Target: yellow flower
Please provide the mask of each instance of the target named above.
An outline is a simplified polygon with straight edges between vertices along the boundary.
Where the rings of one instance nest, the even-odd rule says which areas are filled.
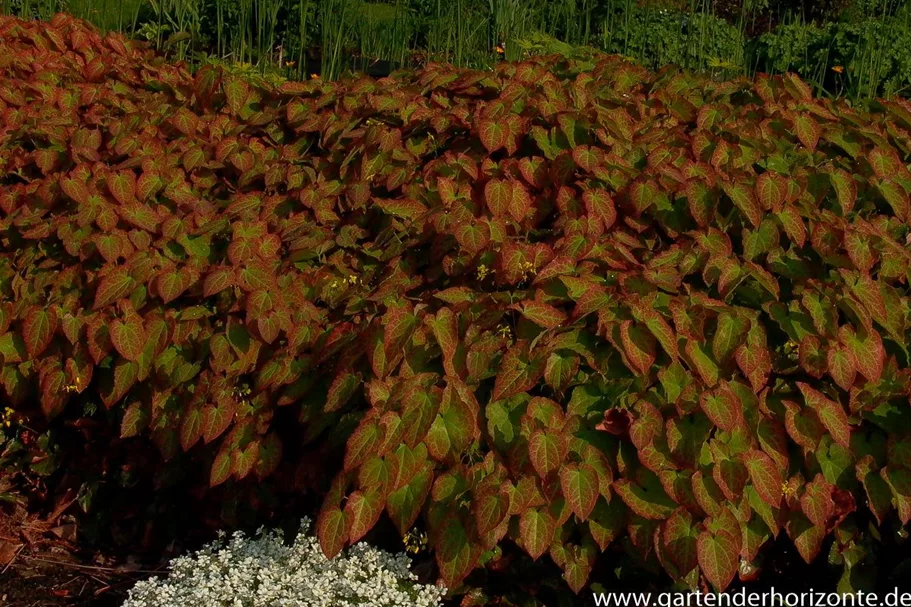
[[[296,65],[296,61],[292,61],[294,60],[290,61],[286,61],[285,66],[291,68],[289,67],[293,67]]]
[[[484,280],[490,273],[490,269],[484,264],[480,264],[477,269],[477,278],[480,280]]]
[[[310,76],[311,79],[317,79],[319,78],[318,74],[314,73],[311,73]]]
[[[427,533],[414,529],[410,529],[403,538],[403,542],[406,548],[406,551],[416,555],[418,553],[427,548],[428,540]]]
[[[844,69],[844,67],[840,65],[836,65],[831,68],[832,70],[833,71],[837,73],[843,73]]]
[[[501,55],[505,54],[505,50],[503,46],[498,44],[494,49],[497,54]]]

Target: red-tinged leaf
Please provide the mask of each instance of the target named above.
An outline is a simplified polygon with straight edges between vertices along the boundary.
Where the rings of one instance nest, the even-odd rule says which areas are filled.
[[[223,89],[232,113],[236,115],[239,114],[250,94],[250,90],[249,85],[246,81],[239,77],[232,77],[229,81],[224,82]]]
[[[203,297],[210,297],[236,284],[234,269],[229,266],[216,266],[211,269],[206,276],[203,285]]]
[[[443,583],[449,588],[456,588],[471,571],[474,566],[476,558],[466,530],[461,520],[456,516],[448,516],[443,520],[436,545],[435,555]]]
[[[885,352],[881,337],[875,330],[866,331],[862,329],[860,333],[856,333],[850,325],[843,325],[839,330],[839,341],[846,346],[853,356],[856,368],[869,382],[878,382],[882,375],[885,363]]]
[[[668,202],[667,195],[663,192],[658,183],[651,179],[646,180],[636,180],[630,187],[629,192],[630,200],[638,213],[642,213],[654,205],[661,209],[666,209]]]
[[[789,239],[799,248],[803,247],[806,242],[807,234],[807,229],[803,219],[792,209],[787,208],[776,214]]]
[[[813,102],[813,96],[811,87],[796,74],[792,72],[788,72],[782,75],[784,87],[794,100],[801,102]],[[762,97],[765,93],[759,93]]]
[[[746,343],[740,346],[735,353],[735,358],[738,366],[749,381],[754,392],[758,393],[766,384],[772,369],[771,357],[763,336],[762,343],[755,343],[750,341],[749,336]]]
[[[521,514],[519,522],[520,536],[522,545],[534,561],[546,552],[553,540],[556,529],[556,522],[546,510],[532,508],[525,511]]]
[[[771,458],[762,451],[752,450],[747,452],[742,456],[742,460],[748,472],[752,484],[763,501],[776,508],[781,505],[783,479],[779,470]]]
[[[558,470],[565,460],[567,449],[566,439],[562,435],[554,433],[549,433],[543,430],[536,430],[529,439],[528,449],[531,462],[540,478],[544,479],[552,472]]]
[[[832,498],[832,487],[822,474],[817,474],[814,480],[806,485],[804,493],[800,498],[800,505],[803,512],[812,524],[825,529],[828,521],[835,513],[835,504]]]
[[[174,269],[160,273],[156,282],[156,289],[163,302],[167,304],[173,301],[183,293],[188,287],[182,275]]]
[[[802,382],[797,382],[798,387],[806,400],[807,404],[817,415],[821,423],[832,436],[836,443],[847,449],[850,448],[850,439],[851,429],[846,414],[842,405],[827,398],[820,392]]]
[[[716,534],[704,529],[700,534],[697,540],[697,558],[700,567],[705,576],[718,591],[724,591],[730,584],[738,570],[739,562],[740,543],[732,534],[725,530],[721,530]]]
[[[643,317],[646,326],[655,337],[672,360],[677,360],[679,357],[679,351],[677,341],[677,335],[667,321],[659,314],[650,310]]]
[[[857,374],[857,370],[855,366],[854,356],[847,347],[841,344],[831,344],[827,354],[827,365],[829,373],[839,387],[848,392],[853,385]]]
[[[572,157],[574,162],[585,172],[592,173],[595,168],[599,166],[603,153],[599,148],[586,145],[579,145],[572,149]]]
[[[55,334],[59,323],[57,315],[51,311],[35,308],[31,308],[24,318],[22,336],[29,359],[35,359],[47,349]]]
[[[782,209],[786,200],[788,189],[785,179],[778,173],[767,171],[758,177],[756,184],[756,191],[758,199],[763,209],[777,212]]]
[[[479,536],[484,537],[494,531],[504,520],[508,516],[510,500],[509,491],[499,487],[491,487],[480,492],[474,499],[472,505],[472,512],[476,523]]]
[[[693,521],[691,513],[681,506],[662,524],[661,538],[666,554],[676,566],[682,578],[698,566],[698,555],[697,550],[698,530]]]
[[[825,537],[826,531],[824,527],[813,525],[801,511],[792,511],[785,526],[788,536],[790,537],[802,558],[808,564],[812,563],[818,555]]]
[[[110,175],[107,180],[107,188],[117,201],[123,205],[129,205],[136,202],[135,194],[137,185],[135,174],[130,170],[115,173]]]
[[[705,351],[702,345],[695,340],[691,339],[686,341],[685,352],[689,358],[692,365],[699,374],[703,382],[710,387],[714,387],[718,383],[720,376],[720,371],[716,362]]]
[[[318,516],[316,530],[321,549],[327,558],[332,559],[341,552],[348,538],[349,522],[344,512],[339,507],[323,508]]]
[[[135,361],[139,359],[142,354],[147,342],[147,336],[141,318],[134,314],[130,316],[125,320],[116,320],[112,323],[110,331],[112,344],[121,356],[131,361]]]
[[[571,464],[560,469],[560,481],[564,497],[580,522],[587,520],[595,505],[600,494],[599,489],[599,480],[596,472],[591,466],[584,464]]]
[[[632,321],[622,321],[620,328],[620,335],[626,355],[633,367],[632,370],[644,374],[648,373],[656,358],[656,346],[654,337],[642,328],[634,325]]]
[[[421,203],[415,200],[409,199],[397,199],[393,200],[385,199],[375,199],[374,202],[384,213],[405,219],[414,220],[424,216],[427,212],[427,208]]]
[[[712,344],[712,350],[713,358],[720,364],[724,364],[729,358],[745,340],[751,324],[748,319],[738,315],[723,312],[719,315]]]
[[[720,387],[716,390],[703,392],[700,397],[700,405],[713,424],[725,431],[732,431],[738,424],[742,418],[741,404],[735,393],[728,387]]]
[[[831,183],[835,190],[838,201],[844,216],[846,216],[853,210],[857,196],[857,185],[852,174],[840,169],[833,169],[828,175]]]
[[[76,178],[72,178],[65,176],[60,179],[61,190],[70,198],[80,205],[87,205],[89,202],[89,197],[91,193],[87,185],[82,181]]]
[[[696,179],[688,181],[684,190],[686,195],[690,214],[700,227],[705,227],[709,226],[714,216],[717,205],[711,190],[706,185],[703,181]]]
[[[207,444],[211,442],[216,438],[224,433],[230,425],[234,417],[235,411],[233,404],[226,402],[220,402],[217,406],[209,404],[203,407],[201,420],[202,426],[202,433],[204,441]]]
[[[399,531],[404,535],[411,527],[419,515],[421,508],[430,492],[433,479],[433,464],[427,461],[425,451],[423,466],[418,468],[418,472],[406,483],[388,495],[386,506],[387,512]],[[414,465],[421,466],[421,460],[417,460]]]
[[[890,147],[876,146],[869,153],[868,160],[877,177],[884,179],[893,177],[904,168],[902,161],[894,149]]]
[[[655,482],[647,486],[643,486],[626,479],[614,480],[613,488],[627,506],[637,515],[650,520],[664,520],[672,513],[677,506],[667,495],[659,483]]]
[[[133,403],[125,410],[124,415],[121,421],[121,430],[120,434],[121,438],[126,438],[136,436],[145,429],[149,420],[149,414],[148,409],[139,401]]]
[[[815,119],[809,115],[805,114],[799,114],[794,117],[794,124],[795,132],[800,142],[807,148],[812,151],[816,149],[821,133],[821,129]]]
[[[135,282],[125,268],[118,268],[105,276],[100,282],[96,291],[93,310],[98,310],[114,302],[124,298],[131,292],[135,285]]]
[[[210,479],[209,484],[211,488],[219,485],[226,481],[231,476],[232,470],[232,461],[231,452],[226,449],[220,449],[215,458],[212,464],[210,472]]]
[[[482,143],[490,154],[497,150],[506,146],[509,136],[509,128],[502,120],[482,120],[478,126],[479,134]]]
[[[202,409],[194,406],[186,410],[182,416],[180,432],[180,440],[181,448],[185,451],[189,450],[202,436]]]
[[[249,475],[253,470],[259,459],[260,444],[258,440],[254,440],[243,449],[236,449],[233,454],[232,459],[232,471],[235,479],[241,480]]]
[[[535,385],[538,380],[543,375],[544,367],[543,361],[535,360],[529,360],[527,352],[528,346],[527,342],[518,342],[503,355],[499,372],[496,377],[493,392],[491,396],[491,401],[501,400],[526,391]]]
[[[514,309],[520,311],[522,315],[539,326],[549,329],[553,329],[563,324],[567,319],[567,315],[558,309],[548,304],[533,300],[527,300],[515,305]]]
[[[349,533],[349,543],[354,544],[364,537],[374,526],[379,519],[383,511],[384,501],[382,494],[377,491],[356,491],[347,498],[344,510],[346,520],[350,522]]]
[[[326,403],[324,409],[327,412],[332,412],[338,410],[344,406],[362,384],[362,379],[359,373],[344,372],[337,375],[330,386],[328,391]]]
[[[911,200],[909,200],[909,195],[902,184],[889,177],[880,180],[877,184],[880,193],[889,204],[898,218],[904,222],[908,221],[911,214]]]
[[[458,225],[455,230],[455,236],[456,240],[471,256],[475,256],[485,248],[490,241],[490,230],[486,223],[472,223],[466,222]]]
[[[762,210],[759,203],[751,190],[744,186],[738,184],[728,183],[722,183],[722,187],[724,191],[734,204],[754,227],[759,227],[762,219]]]
[[[363,421],[348,439],[344,462],[344,472],[352,471],[372,457],[383,455],[378,452],[378,447],[382,442],[382,430],[374,417]]]
[[[588,190],[584,192],[582,197],[589,217],[600,219],[605,230],[609,229],[616,221],[617,214],[614,202],[606,190]]]

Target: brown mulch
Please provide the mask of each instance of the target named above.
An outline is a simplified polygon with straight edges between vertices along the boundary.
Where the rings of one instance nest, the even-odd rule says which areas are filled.
[[[118,562],[99,554],[88,556],[80,553],[75,542],[77,528],[74,517],[65,513],[75,500],[65,499],[47,516],[30,515],[20,501],[0,503],[0,607],[42,607],[79,606],[104,607],[121,605],[131,585],[153,572],[142,570],[137,564]]]

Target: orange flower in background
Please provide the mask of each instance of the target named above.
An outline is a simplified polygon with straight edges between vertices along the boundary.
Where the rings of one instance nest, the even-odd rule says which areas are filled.
[[[835,65],[837,66],[833,66],[831,69],[837,73],[843,73],[844,69],[844,67],[840,65]]]
[[[498,44],[494,49],[496,53],[501,55],[505,54],[505,50],[503,46]]]
[[[312,73],[311,75],[310,73],[310,78],[313,79],[317,79],[319,77],[318,74],[314,73]]]

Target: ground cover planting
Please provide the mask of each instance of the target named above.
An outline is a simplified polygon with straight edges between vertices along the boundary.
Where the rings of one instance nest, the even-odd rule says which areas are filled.
[[[844,568],[843,588],[878,582],[867,570],[878,544],[904,540],[911,510],[908,328],[911,102],[873,101],[867,108],[816,96],[794,75],[716,82],[667,69],[652,73],[617,56],[540,57],[478,73],[437,64],[387,77],[269,84],[206,67],[193,73],[116,34],[102,34],[62,14],[47,24],[0,17],[0,376],[5,414],[3,468],[18,479],[38,476],[45,495],[73,492],[86,510],[113,522],[138,515],[145,505],[119,508],[92,497],[94,478],[262,513],[275,506],[269,492],[288,485],[315,498],[316,537],[328,557],[367,537],[382,519],[403,535],[425,530],[439,580],[467,605],[489,600],[470,580],[472,572],[509,568],[512,561],[550,559],[561,571],[566,591],[581,592],[601,557],[618,551],[683,586],[725,589],[736,579],[762,578],[763,554],[785,537],[808,564],[822,558]]]

